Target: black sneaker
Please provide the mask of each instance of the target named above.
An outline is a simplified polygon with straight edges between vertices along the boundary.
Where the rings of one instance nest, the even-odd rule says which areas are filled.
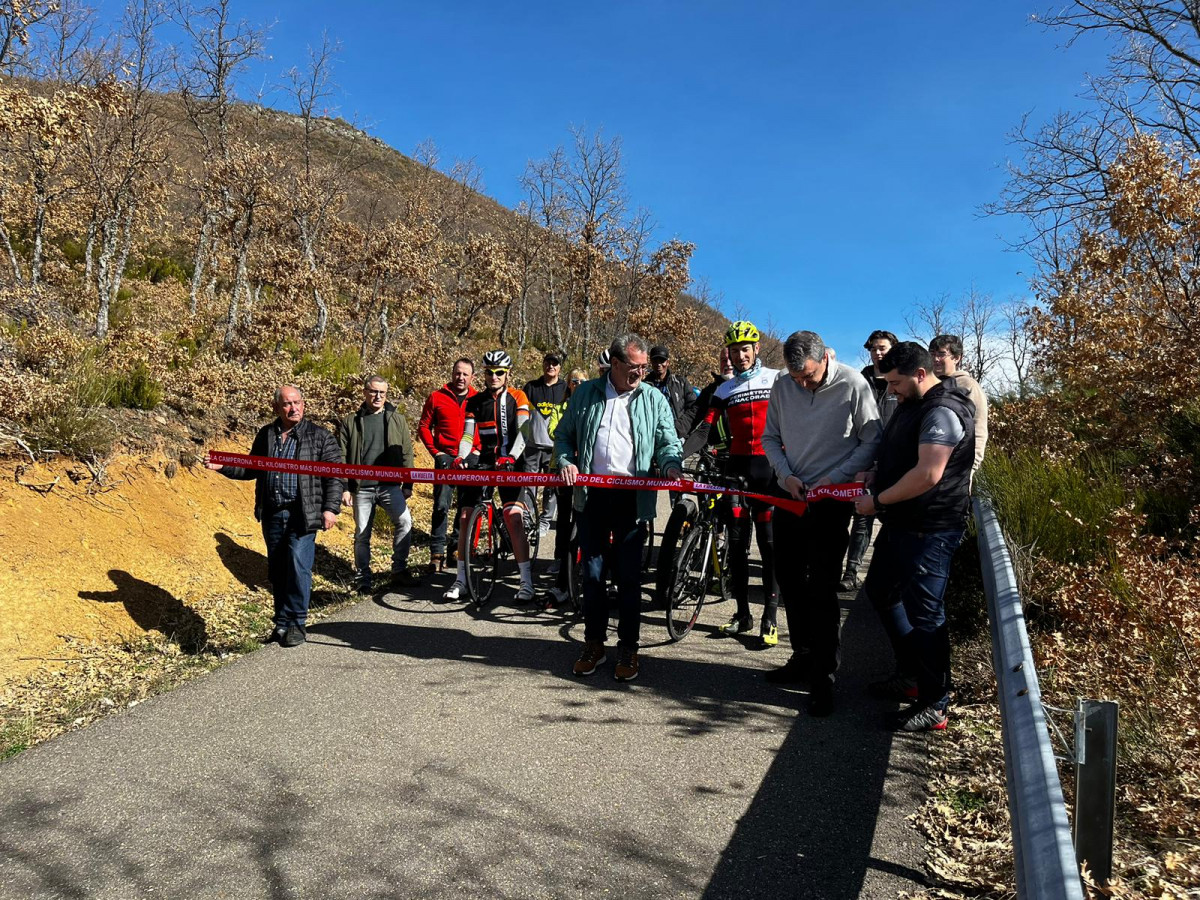
[[[918,696],[918,687],[916,679],[901,672],[897,672],[886,679],[869,683],[867,688],[870,695],[880,699],[899,702],[911,702],[916,700]]]
[[[406,568],[392,574],[391,579],[391,584],[398,587],[411,588],[420,586],[423,583],[421,577],[412,570],[411,566]]]
[[[355,582],[353,589],[356,594],[363,596],[368,596],[372,594],[372,584],[370,580],[359,580]]]
[[[783,666],[770,670],[764,676],[766,681],[775,684],[793,684],[808,681],[807,666],[794,657]]]
[[[280,641],[281,645],[288,648],[295,647],[306,641],[306,631],[305,627],[296,623],[293,623],[288,626],[285,634]]]
[[[826,679],[818,686],[814,685],[808,701],[808,714],[815,717],[828,717],[833,711],[833,687]]]
[[[281,643],[286,635],[287,631],[287,626],[274,626],[272,630],[262,642],[264,644],[277,643]]]

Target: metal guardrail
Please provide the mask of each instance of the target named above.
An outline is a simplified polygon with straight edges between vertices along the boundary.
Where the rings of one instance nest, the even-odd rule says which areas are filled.
[[[1018,897],[1052,900],[1083,900],[1083,890],[1061,787],[1012,562],[994,511],[988,501],[978,497],[973,501],[982,571],[992,633],[993,655],[998,687]]]

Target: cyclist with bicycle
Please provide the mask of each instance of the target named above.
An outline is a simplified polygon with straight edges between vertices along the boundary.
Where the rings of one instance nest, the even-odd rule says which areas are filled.
[[[729,435],[729,449],[725,465],[726,475],[743,478],[749,491],[774,494],[774,475],[762,445],[762,435],[772,388],[781,371],[763,366],[760,357],[760,332],[750,321],[736,321],[726,331],[725,342],[734,373],[733,377],[718,384],[712,393],[708,409],[701,426],[709,425],[708,439],[711,444],[720,429],[710,427],[724,418]],[[732,593],[737,603],[736,613],[719,630],[730,635],[751,632],[755,624],[749,606],[749,547],[752,527],[761,553],[764,603],[760,632],[761,647],[772,647],[778,644],[777,614],[778,589],[774,576],[774,555],[771,523],[772,507],[761,500],[730,498],[730,539],[729,556]],[[695,441],[690,439],[684,450],[687,455]]]
[[[512,471],[523,454],[525,443],[522,427],[530,416],[530,404],[524,392],[508,385],[512,359],[506,351],[498,349],[486,353],[483,358],[484,389],[467,400],[465,408],[464,430],[453,467]],[[516,597],[517,603],[528,603],[535,600],[529,546],[524,529],[525,493],[521,487],[498,487],[503,509],[504,523],[511,540],[520,575],[521,585]],[[482,487],[462,487],[460,491],[460,520],[457,574],[455,581],[443,595],[446,600],[458,600],[467,590],[465,557],[469,531],[467,520],[471,510],[484,496]]]

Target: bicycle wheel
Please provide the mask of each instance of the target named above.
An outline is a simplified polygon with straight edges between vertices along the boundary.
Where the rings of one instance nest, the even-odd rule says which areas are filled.
[[[566,563],[567,567],[567,579],[568,591],[576,610],[582,610],[583,604],[583,590],[582,557],[581,550],[579,545],[577,525],[573,523]]]
[[[666,621],[669,636],[674,641],[680,640],[689,633],[697,620],[703,606],[710,576],[711,558],[711,532],[701,528],[691,528],[685,538],[676,561],[676,570],[669,598]]]
[[[523,523],[529,549],[529,559],[533,561],[537,560],[540,546],[540,525],[535,506],[527,509],[523,513]]]
[[[731,574],[729,566],[728,554],[729,550],[728,529],[719,526],[714,536],[715,552],[716,556],[714,573],[718,584],[721,603],[731,599]]]
[[[475,506],[467,525],[468,533],[465,561],[467,585],[472,601],[479,605],[486,603],[490,597],[495,585],[500,539],[498,531],[500,523],[496,521],[492,505],[486,502]]]
[[[674,506],[661,536],[655,584],[654,599],[656,608],[666,610],[676,569],[677,552],[680,548],[682,539],[695,521],[699,509],[695,498],[685,496]]]

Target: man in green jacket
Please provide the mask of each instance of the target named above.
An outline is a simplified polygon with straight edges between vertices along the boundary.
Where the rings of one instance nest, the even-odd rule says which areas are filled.
[[[555,433],[555,450],[564,484],[571,487],[580,473],[648,477],[655,462],[666,478],[677,479],[681,476],[682,445],[675,431],[673,409],[660,391],[643,383],[648,366],[648,346],[642,337],[630,332],[615,339],[609,349],[611,368],[608,373],[577,388]],[[618,662],[613,675],[620,682],[637,678],[640,625],[640,572],[646,522],[653,519],[657,503],[656,491],[575,487],[573,503],[576,510],[583,571],[585,634],[585,647],[573,670],[578,677],[593,674],[606,659],[605,641],[608,619],[607,592],[603,573],[606,554],[618,593]]]
[[[393,524],[392,583],[398,586],[413,587],[421,583],[407,566],[411,542],[412,518],[407,506],[407,498],[411,496],[411,484],[403,484],[350,479],[342,496],[343,506],[353,506],[355,525],[355,590],[361,594],[370,594],[372,587],[370,542],[376,506],[384,507]],[[409,427],[405,416],[387,400],[389,387],[387,379],[375,374],[364,384],[364,401],[358,410],[340,421],[337,430],[337,439],[347,464],[409,468],[413,466],[413,449]]]

